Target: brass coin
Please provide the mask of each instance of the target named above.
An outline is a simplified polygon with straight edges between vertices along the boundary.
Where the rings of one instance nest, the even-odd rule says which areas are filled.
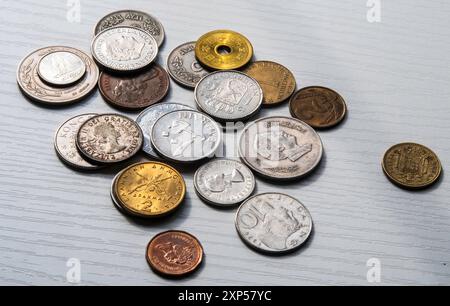
[[[295,90],[296,84],[295,78],[291,71],[282,65],[271,61],[257,61],[250,64],[243,72],[257,80],[263,91],[263,105],[274,105],[283,102],[291,96]]]
[[[428,148],[419,144],[407,142],[408,143],[403,143],[397,144],[388,149],[384,155],[382,163],[382,167],[384,172],[391,181],[403,187],[415,189],[418,188],[424,188],[434,183],[440,176],[442,169],[441,164],[436,154]]]
[[[307,123],[314,128],[327,128],[336,125],[344,119],[347,110],[345,102],[343,98],[338,93],[331,89],[319,86],[304,87],[292,95],[289,105],[291,115]]]
[[[195,50],[195,54],[200,63],[210,68],[218,70],[222,70],[237,69],[244,66],[251,60],[253,53],[253,48],[249,40],[244,36],[236,32],[228,30],[217,30],[206,33],[197,40]]]

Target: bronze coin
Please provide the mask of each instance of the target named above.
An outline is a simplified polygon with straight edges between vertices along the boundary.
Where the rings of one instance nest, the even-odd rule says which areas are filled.
[[[314,128],[327,128],[336,125],[344,119],[347,110],[345,102],[343,98],[338,93],[331,89],[319,86],[309,86],[301,89],[294,93],[290,100],[289,106],[291,115],[307,123]]]
[[[149,69],[136,75],[113,75],[103,71],[101,73],[98,81],[100,92],[106,101],[117,107],[133,110],[145,108],[153,104],[160,102],[166,95],[168,91],[170,82],[168,74],[161,66],[154,63]]]
[[[182,276],[192,272],[201,264],[203,256],[203,249],[200,243],[195,237],[188,233],[181,231],[171,230],[157,234],[151,239],[147,247],[146,256],[147,261],[152,269],[163,275],[170,276]]]

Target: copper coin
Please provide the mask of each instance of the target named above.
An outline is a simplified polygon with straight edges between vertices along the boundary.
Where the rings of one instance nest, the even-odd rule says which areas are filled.
[[[115,106],[122,108],[134,110],[135,109],[142,109],[159,102],[165,97],[169,89],[169,77],[164,68],[157,64],[153,64],[151,68],[139,74],[130,76],[120,75],[112,75],[106,72],[101,72],[98,83],[100,91],[105,100]]]
[[[310,87],[306,87],[299,90],[291,97],[289,106],[291,115],[307,123],[314,128],[327,128],[336,125],[344,119],[346,112],[346,105],[344,100],[338,93],[331,89],[319,86],[312,86]]]
[[[181,231],[171,230],[157,234],[157,235],[152,238],[147,247],[146,256],[147,261],[152,269],[161,274],[169,276],[182,276],[192,272],[201,264],[203,256],[203,249],[199,241],[189,233]]]

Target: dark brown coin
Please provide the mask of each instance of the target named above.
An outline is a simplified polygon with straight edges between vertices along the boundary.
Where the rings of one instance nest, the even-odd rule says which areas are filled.
[[[118,75],[112,75],[104,71],[100,75],[98,83],[100,91],[105,100],[115,106],[127,109],[141,109],[161,101],[166,95],[168,91],[170,82],[167,72],[159,65],[154,63],[149,69],[139,74],[130,76]]]
[[[290,104],[289,104],[291,115],[307,123],[314,128],[327,128],[335,125],[342,121],[346,113],[346,105],[344,100],[338,93],[331,89],[319,86],[312,86],[303,88],[294,93],[290,100]]]

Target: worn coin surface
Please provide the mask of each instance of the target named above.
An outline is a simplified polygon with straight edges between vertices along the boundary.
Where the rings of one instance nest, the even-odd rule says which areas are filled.
[[[52,46],[39,49],[31,53],[24,58],[19,65],[17,72],[17,81],[20,88],[24,94],[34,101],[56,105],[72,103],[80,100],[89,94],[95,87],[97,83],[99,72],[97,65],[94,62],[86,53],[74,48],[62,46]],[[82,78],[77,82],[69,86],[61,87],[51,86],[47,84],[39,77],[38,68],[39,62],[46,56],[56,52],[69,52],[79,57],[84,62],[85,68],[85,72]]]
[[[255,179],[250,169],[240,162],[228,159],[217,159],[209,162],[200,167],[196,172],[194,176],[194,186],[197,192],[202,199],[211,204],[219,206],[229,206],[241,203],[253,193],[255,186]]]
[[[44,81],[52,85],[59,86],[64,86],[72,84],[80,80],[86,71],[86,66],[82,58],[71,52],[63,51],[59,51],[48,54],[41,59],[38,65],[38,74]]]
[[[308,125],[298,119],[280,116],[273,116],[259,119],[247,125],[242,132],[239,142],[239,153],[243,161],[253,170],[265,177],[280,180],[286,180],[299,178],[307,174],[315,168],[319,163],[321,159],[323,149],[321,140],[318,134]]]
[[[263,98],[263,93],[261,88],[256,80],[241,72],[235,71],[217,71],[207,75],[199,81],[195,89],[194,95],[197,104],[200,109],[219,121],[238,121],[247,119],[256,113],[260,108]]]
[[[189,42],[176,47],[169,55],[167,61],[167,68],[170,75],[175,81],[184,86],[194,88],[199,81],[203,77],[208,73],[200,64],[195,57],[195,46],[196,42]]]
[[[119,162],[130,158],[136,154],[142,147],[143,139],[142,133],[140,127],[131,119],[125,116],[118,114],[101,114],[89,119],[82,124],[78,132],[76,140],[77,146],[82,155],[92,161],[106,164]]]
[[[152,238],[147,247],[146,256],[147,261],[151,268],[158,273],[168,276],[182,276],[191,273],[201,264],[203,256],[203,249],[197,238],[187,232],[171,230],[157,234],[157,235]]]
[[[235,220],[235,224],[238,234],[246,244],[258,251],[277,254],[287,253],[296,249],[302,245],[308,238],[312,230],[313,224],[312,218],[309,212],[305,206],[293,197],[279,193],[263,193],[254,196],[245,201],[238,209]]]
[[[253,48],[249,40],[241,34],[230,30],[217,30],[206,33],[197,40],[195,50],[196,58],[204,65],[213,69],[222,70],[237,69],[247,64],[251,59],[253,55]]]
[[[442,171],[442,166],[436,154],[430,149],[420,144],[408,142],[397,144],[388,149],[384,155],[382,163],[382,167],[384,172],[391,181],[401,186],[408,188],[424,188],[436,182]]]
[[[314,128],[327,128],[336,125],[344,119],[347,109],[344,99],[335,91],[325,87],[317,86],[312,86],[303,88],[294,93],[290,100],[289,107],[292,116],[304,121]]]
[[[271,61],[254,61],[243,72],[257,80],[261,87],[263,92],[263,105],[273,105],[278,104],[288,99],[293,93],[296,87],[296,83],[295,78],[291,71],[282,65]]]

